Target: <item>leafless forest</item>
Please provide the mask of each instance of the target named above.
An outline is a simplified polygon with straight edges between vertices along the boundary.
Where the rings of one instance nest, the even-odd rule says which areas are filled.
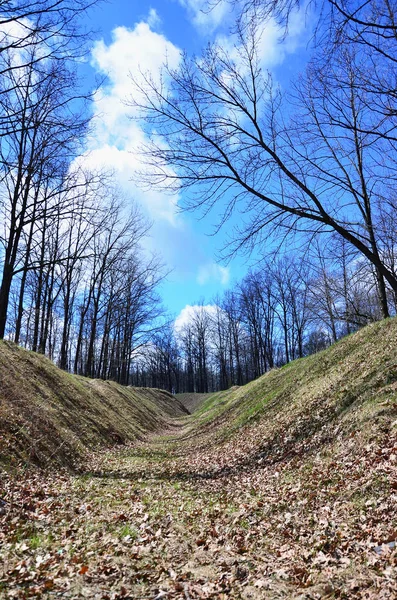
[[[147,77],[131,83],[131,102],[140,109],[151,141],[142,151],[147,185],[181,191],[185,210],[222,212],[219,225],[230,229],[230,242],[224,249],[225,257],[256,251],[263,257],[242,281],[236,282],[223,296],[196,303],[189,322],[177,328],[162,306],[159,284],[167,271],[157,256],[148,256],[141,243],[151,227],[129,198],[122,198],[109,173],[88,171],[78,162],[90,124],[90,104],[93,94],[82,86],[77,65],[89,50],[92,35],[82,25],[85,13],[95,8],[89,0],[45,0],[0,2],[0,213],[0,336],[51,357],[60,367],[71,372],[141,386],[161,387],[176,392],[205,392],[244,384],[272,368],[317,351],[370,322],[395,315],[397,306],[396,218],[397,138],[397,4],[386,0],[310,3],[306,13],[317,20],[311,37],[311,61],[288,90],[281,89],[261,66],[260,49],[263,22],[268,16],[276,19],[287,36],[292,13],[300,6],[298,1],[230,0],[237,17],[233,32],[237,50],[233,58],[215,43],[197,57],[184,57],[177,71],[164,66],[164,88]],[[236,214],[240,215],[238,228],[229,224]]]

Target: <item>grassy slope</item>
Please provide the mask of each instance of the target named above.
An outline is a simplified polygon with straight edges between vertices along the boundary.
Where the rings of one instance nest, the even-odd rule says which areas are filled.
[[[5,479],[3,495],[34,511],[38,521],[32,525],[29,514],[8,508],[0,534],[0,558],[7,566],[0,578],[0,591],[9,588],[32,597],[99,598],[139,598],[271,600],[282,599],[388,600],[397,597],[397,444],[397,319],[393,319],[367,327],[323,352],[273,371],[250,384],[211,396],[192,416],[183,417],[184,428],[105,453],[93,455],[90,471],[82,476],[56,475],[38,481],[33,476],[22,482]]]
[[[395,431],[397,415],[397,319],[390,319],[367,327],[355,334],[347,337],[325,351],[304,359],[297,360],[280,369],[276,369],[247,385],[211,395],[194,414],[194,435],[203,447],[211,438],[211,444],[224,446],[229,441],[234,447],[234,463],[245,461],[250,451],[260,454],[263,458],[271,455],[274,460],[288,449],[295,454],[303,449],[307,453],[316,448],[356,434],[365,437],[382,430]]]
[[[227,597],[246,598],[311,598],[376,599],[397,597],[397,319],[391,319],[368,327],[344,339],[325,351],[274,370],[246,386],[212,395],[188,420],[184,433],[153,442],[143,451],[127,454],[118,469],[120,473],[129,471],[141,477],[148,469],[153,479],[146,489],[148,507],[156,502],[156,480],[162,482],[168,512],[173,505],[176,519],[182,504],[185,527],[193,529],[191,542],[184,537],[186,557],[194,553],[188,564],[191,573],[206,573],[205,579],[208,589],[221,591],[227,571]],[[164,482],[169,482],[178,492],[168,491]],[[208,554],[199,554],[203,546]]]
[[[187,412],[179,401],[165,391],[122,387],[114,383],[73,376],[60,370],[44,357],[24,350],[11,343],[1,342],[0,350],[0,462],[7,463],[13,458],[32,461],[45,467],[50,462],[72,466],[77,464],[90,449],[108,444],[121,443],[143,438],[146,432],[160,429],[168,425],[171,417],[181,416]]]
[[[174,395],[189,411],[191,413],[195,412],[205,401],[214,394],[208,393],[180,393]]]

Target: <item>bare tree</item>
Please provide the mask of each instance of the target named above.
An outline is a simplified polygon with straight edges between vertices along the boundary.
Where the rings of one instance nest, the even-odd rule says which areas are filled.
[[[374,205],[367,186],[369,173],[364,173],[364,187],[361,176],[364,166],[359,164],[366,140],[356,139],[359,129],[354,123],[349,133],[356,144],[354,161],[358,170],[357,180],[350,187],[340,180],[340,173],[331,171],[327,180],[320,177],[328,168],[323,162],[321,152],[316,151],[317,137],[308,145],[293,122],[285,123],[281,113],[285,107],[278,91],[274,89],[270,76],[263,72],[258,54],[258,24],[254,22],[249,29],[239,30],[238,58],[234,60],[217,45],[210,46],[199,59],[190,59],[185,56],[178,70],[166,69],[167,85],[158,85],[147,76],[142,84],[135,82],[139,92],[134,101],[145,117],[153,142],[143,150],[144,158],[150,165],[149,184],[174,186],[191,192],[185,208],[209,211],[216,205],[224,206],[223,222],[238,208],[251,217],[240,230],[235,232],[235,249],[256,243],[271,233],[289,230],[334,231],[354,247],[373,264],[378,275],[380,293],[384,299],[383,279],[396,292],[397,279],[380,255],[375,230]],[[343,173],[343,158],[350,150],[344,141],[341,145],[342,159],[336,158]],[[351,119],[357,119],[358,108],[353,106]],[[160,136],[167,143],[156,143],[156,136]],[[388,315],[387,304],[383,303],[384,316]],[[337,121],[340,108],[335,107],[335,117]],[[328,162],[334,158],[331,147]],[[392,157],[391,170],[395,166]],[[350,92],[355,88],[351,82]],[[317,113],[312,113],[315,122]]]
[[[237,385],[242,385],[244,380],[244,371],[243,367],[245,360],[244,360],[246,336],[242,326],[241,303],[238,291],[225,291],[221,304],[222,312],[227,318],[227,323],[229,342],[228,340],[229,350],[229,362],[230,382]]]
[[[0,96],[11,92],[16,81],[25,70],[34,66],[37,72],[46,68],[47,61],[54,61],[60,64],[74,64],[75,69],[88,50],[91,33],[82,24],[82,18],[99,0],[19,0],[15,1],[3,0],[0,4]],[[14,114],[3,114],[0,110],[0,137],[7,136],[9,132],[16,129],[20,120],[20,112],[16,106]]]
[[[81,181],[72,180],[67,173],[68,166],[79,145],[89,120],[83,114],[70,108],[75,100],[75,77],[65,65],[49,62],[38,72],[33,63],[23,71],[11,72],[9,76],[15,82],[13,91],[0,97],[0,106],[4,114],[14,115],[17,109],[20,115],[18,125],[9,132],[0,145],[1,169],[4,192],[0,200],[4,219],[4,229],[1,240],[4,248],[4,257],[0,289],[0,337],[4,337],[9,295],[13,278],[19,270],[28,268],[28,259],[31,252],[32,236],[39,222],[48,223],[52,213],[58,218],[60,193],[64,195],[67,185],[71,196],[75,195],[75,189],[84,185]],[[22,268],[20,262],[23,255],[24,237],[26,242],[25,263]]]

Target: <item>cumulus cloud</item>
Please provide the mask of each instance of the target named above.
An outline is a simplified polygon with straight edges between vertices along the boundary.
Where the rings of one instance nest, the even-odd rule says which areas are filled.
[[[198,316],[205,314],[211,318],[215,317],[219,308],[214,304],[209,304],[205,305],[187,305],[184,307],[176,318],[174,323],[174,327],[176,334],[180,333],[187,325],[194,323]]]
[[[131,28],[122,26],[114,29],[110,43],[100,39],[94,46],[92,53],[92,65],[99,74],[106,75],[106,82],[96,95],[94,105],[94,127],[87,144],[87,152],[79,160],[80,165],[96,169],[108,169],[112,171],[125,197],[134,199],[141,205],[146,215],[153,221],[152,240],[165,240],[162,249],[165,260],[171,259],[172,264],[178,264],[189,259],[189,272],[199,286],[214,282],[225,286],[229,279],[229,269],[217,265],[200,254],[196,249],[181,253],[179,240],[181,233],[187,228],[187,218],[180,215],[178,208],[178,194],[167,194],[159,190],[142,191],[132,181],[145,167],[139,160],[137,149],[148,141],[142,124],[137,118],[137,109],[125,102],[131,97],[132,87],[131,77],[138,81],[144,72],[157,84],[160,80],[161,68],[166,61],[171,69],[179,67],[182,51],[158,30],[160,18],[153,8],[146,17]],[[218,27],[218,40],[230,54],[236,51],[234,38],[220,35],[226,28],[226,2],[220,2],[212,13],[202,11],[204,0],[180,0],[198,27],[207,24],[208,30]],[[274,24],[268,24],[261,51],[262,56],[266,56],[269,64],[278,60],[275,48],[278,35]],[[298,18],[293,29],[298,34],[302,23]],[[179,235],[174,235],[177,226]]]
[[[217,43],[224,48],[228,55],[234,58],[238,65],[239,59],[238,45],[236,35],[231,32],[231,26],[235,23],[238,13],[238,7],[231,5],[230,0],[221,0],[214,2],[207,0],[179,0],[179,4],[186,9],[188,17],[199,32],[205,35],[215,34]],[[291,12],[288,27],[288,35],[284,38],[285,30],[278,25],[275,19],[264,15],[261,22],[260,11],[257,15],[258,23],[257,29],[259,33],[258,40],[258,52],[262,60],[262,67],[270,68],[283,62],[287,54],[292,53],[296,50],[302,39],[302,34],[306,28],[308,17],[307,3],[304,3],[300,8]]]
[[[287,55],[294,53],[307,35],[306,20],[307,13],[305,6],[292,12],[290,18],[287,37],[283,38],[284,29],[282,29],[272,17],[263,17],[261,21],[259,14],[254,34],[249,27],[248,29],[255,37],[255,44],[257,52],[262,68],[267,69],[272,69],[282,63],[286,59]],[[248,67],[243,57],[245,56],[245,52],[236,33],[234,34],[219,32],[216,38],[216,42],[234,62],[242,74]]]
[[[137,148],[147,141],[142,125],[136,120],[131,120],[135,116],[134,109],[125,102],[131,96],[132,78],[139,80],[143,73],[149,75],[155,82],[159,80],[162,66],[166,60],[171,68],[177,68],[182,52],[161,33],[154,31],[160,21],[156,11],[152,8],[146,20],[136,24],[134,28],[118,27],[113,30],[111,43],[107,44],[102,40],[97,41],[92,52],[92,64],[98,73],[106,75],[106,83],[96,95],[94,103],[94,129],[87,143],[87,153],[78,161],[91,168],[107,168],[113,172],[118,183],[126,196],[136,199],[150,218],[156,221],[165,221],[174,227],[180,223],[177,214],[178,195],[163,194],[159,191],[143,191],[130,181],[136,173],[144,168],[137,158]]]
[[[6,53],[9,65],[12,69],[16,69],[14,73],[15,78],[24,77],[29,68],[29,65],[32,59],[32,46],[28,43],[34,29],[34,23],[28,18],[20,18],[22,19],[0,22],[0,45],[1,51]],[[48,55],[48,48],[44,42],[40,44],[38,43],[34,46],[35,60],[44,60]]]
[[[179,0],[179,2],[187,11],[189,17],[195,26],[198,29],[205,33],[211,33],[221,25],[224,24],[227,19],[231,14],[230,3],[226,0],[220,0],[211,7],[209,5],[208,0]]]
[[[228,267],[223,267],[215,263],[211,262],[204,265],[200,265],[197,277],[197,281],[200,285],[204,285],[210,282],[217,282],[226,285],[229,281],[230,277],[230,273]]]
[[[135,172],[142,169],[142,166],[138,160],[136,155],[125,149],[121,149],[115,145],[106,144],[94,149],[76,161],[83,167],[93,170],[110,170],[114,177],[118,186],[123,193],[127,200],[130,198],[136,199],[150,218],[156,222],[165,222],[174,227],[180,226],[180,221],[178,209],[178,195],[166,196],[160,191],[154,189],[150,190],[146,190],[143,195],[141,190],[136,188],[131,181],[131,175]]]

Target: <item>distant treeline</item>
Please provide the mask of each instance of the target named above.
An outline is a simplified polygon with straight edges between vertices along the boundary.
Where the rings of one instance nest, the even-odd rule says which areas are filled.
[[[369,263],[359,258],[345,243],[330,239],[327,250],[316,244],[312,246],[312,253],[297,259],[286,258],[261,263],[260,268],[251,272],[240,282],[207,305],[203,303],[192,307],[185,324],[178,320],[162,330],[146,348],[141,360],[134,362],[130,381],[135,385],[165,388],[174,392],[209,392],[247,383],[274,367],[283,365],[292,360],[320,351],[340,338],[371,322],[382,318],[382,309],[377,286],[376,274]],[[387,295],[390,314],[396,314],[397,296],[388,288]]]

